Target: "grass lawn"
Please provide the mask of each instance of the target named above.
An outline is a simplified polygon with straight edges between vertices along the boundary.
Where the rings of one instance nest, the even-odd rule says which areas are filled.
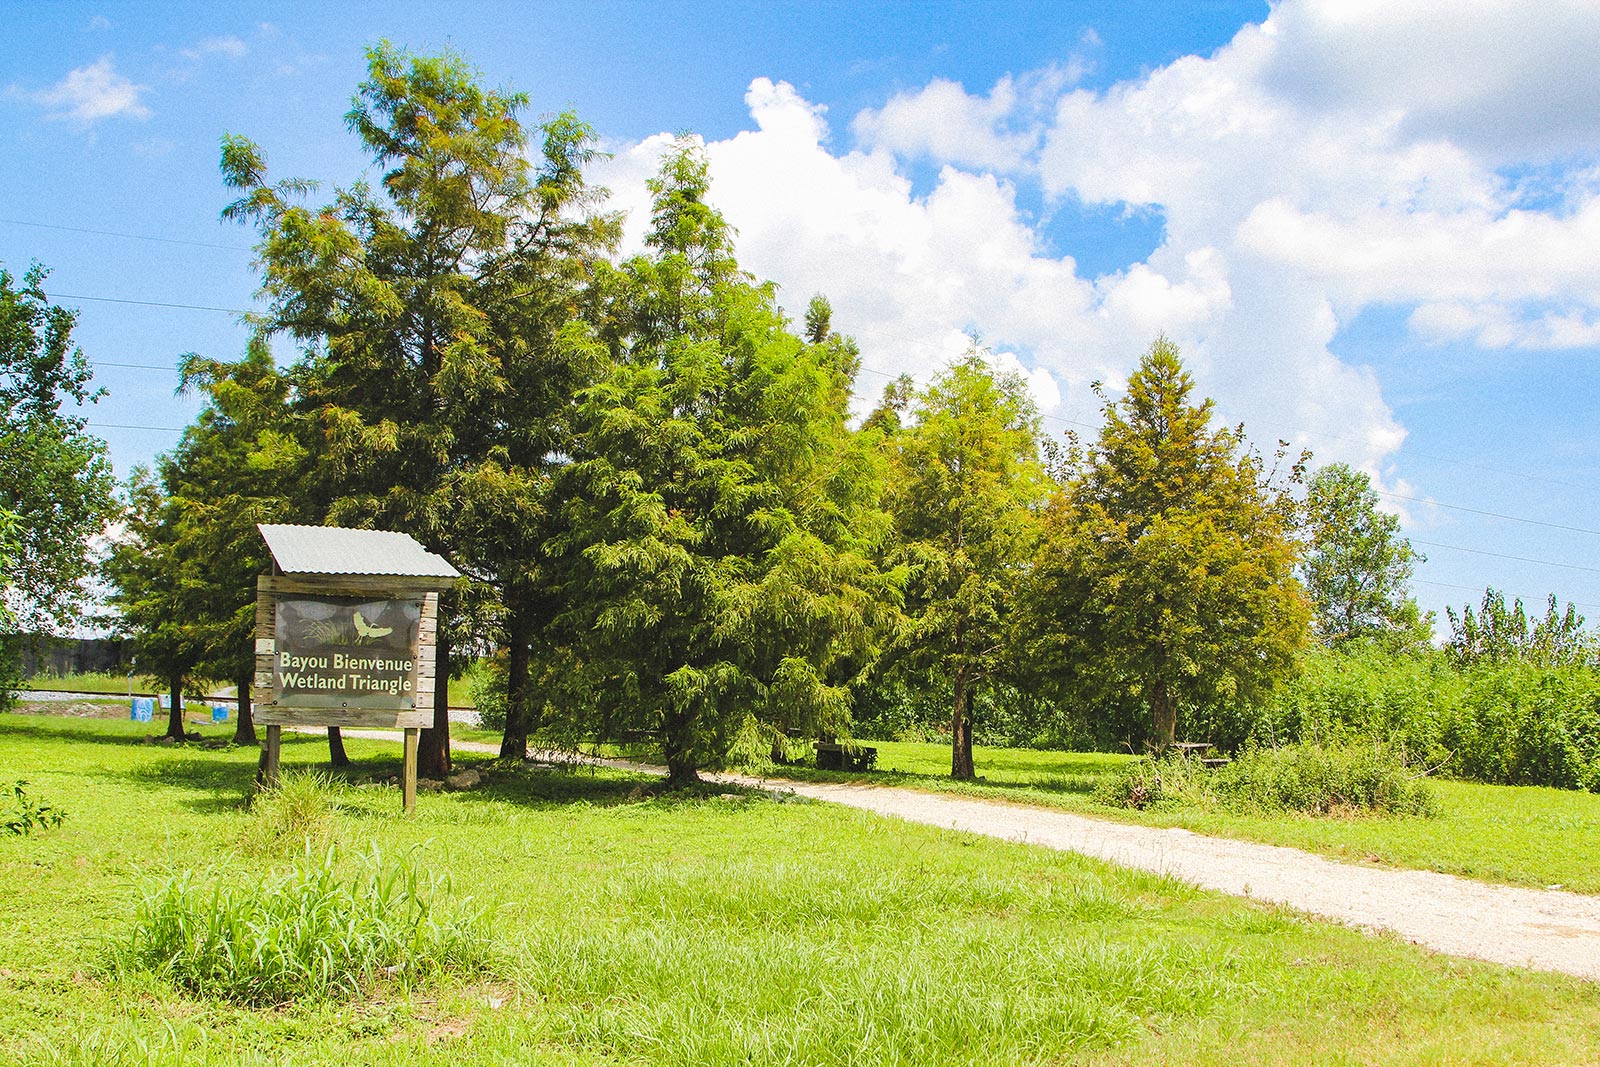
[[[443,974],[411,987],[375,985],[353,999],[252,1008],[178,991],[153,977],[115,976],[106,965],[108,947],[125,940],[143,887],[178,872],[248,890],[296,861],[273,806],[245,807],[256,750],[144,744],[148,726],[110,720],[0,715],[0,780],[28,779],[31,793],[70,812],[60,828],[0,841],[0,1062],[31,1064],[684,1064],[1339,1063],[1388,1064],[1591,1063],[1600,1057],[1600,987],[1458,960],[1083,858],[892,821],[845,809],[717,788],[658,796],[655,782],[616,772],[495,771],[486,789],[421,797],[415,818],[403,817],[394,789],[345,786],[326,792],[336,810],[308,823],[317,839],[447,872],[453,888],[435,903],[441,910],[481,907],[490,949],[486,970]],[[396,746],[350,740],[358,777],[394,773]],[[318,737],[286,738],[285,767],[312,766],[326,755]]]
[[[962,784],[949,779],[950,755],[948,745],[894,742],[870,742],[879,751],[877,765],[884,773],[862,775],[797,768],[791,773],[809,780],[861,780],[1047,805],[1085,814],[1300,848],[1338,858],[1441,871],[1489,881],[1539,887],[1558,885],[1575,892],[1600,894],[1600,795],[1539,787],[1508,787],[1444,780],[1432,782],[1444,813],[1433,819],[1406,816],[1344,818],[1240,815],[1218,810],[1131,811],[1100,806],[1090,798],[1098,778],[1131,760],[1130,756],[1003,749],[975,749],[976,771],[984,781]]]

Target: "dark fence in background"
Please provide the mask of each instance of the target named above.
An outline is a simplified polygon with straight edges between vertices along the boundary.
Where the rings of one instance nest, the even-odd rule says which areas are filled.
[[[22,677],[28,680],[38,675],[57,676],[78,673],[125,673],[131,655],[130,642],[119,638],[64,638],[36,635],[21,635],[20,646]]]

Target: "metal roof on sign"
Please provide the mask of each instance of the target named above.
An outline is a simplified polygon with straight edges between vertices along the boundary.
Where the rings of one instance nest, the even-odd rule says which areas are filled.
[[[284,574],[333,574],[455,578],[460,573],[444,558],[427,550],[408,534],[388,531],[287,524],[258,524],[258,529],[266,541],[278,567]]]

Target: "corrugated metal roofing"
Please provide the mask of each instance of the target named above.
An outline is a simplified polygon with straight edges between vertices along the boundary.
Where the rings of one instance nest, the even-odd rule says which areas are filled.
[[[264,538],[280,570],[286,574],[341,574],[456,578],[460,573],[444,558],[428,551],[410,535],[399,532],[285,524],[258,524],[258,529]]]

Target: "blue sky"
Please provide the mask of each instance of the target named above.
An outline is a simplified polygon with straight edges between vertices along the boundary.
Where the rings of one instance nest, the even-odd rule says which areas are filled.
[[[82,310],[77,335],[108,394],[92,415],[122,474],[171,445],[195,404],[173,394],[178,354],[238,355],[246,333],[230,312],[253,303],[249,232],[219,222],[218,138],[226,131],[258,140],[276,175],[322,179],[325,192],[368,173],[341,119],[363,71],[363,49],[381,36],[418,51],[461,50],[491,83],[527,91],[534,115],[570,107],[596,128],[613,156],[595,175],[637,216],[646,179],[670,134],[691,130],[706,139],[717,201],[737,228],[744,265],[775,282],[792,310],[822,290],[865,351],[864,395],[895,373],[933,374],[976,329],[1004,365],[1027,372],[1052,430],[1093,428],[1092,379],[1120,381],[1159,331],[1177,341],[1220,413],[1266,447],[1279,438],[1370,471],[1428,559],[1414,589],[1428,609],[1467,602],[1489,584],[1536,601],[1552,590],[1600,620],[1600,419],[1600,111],[1600,12],[1590,3],[1476,3],[1442,15],[1438,4],[1288,0],[1266,3],[625,3],[305,5],[6,4],[0,52],[0,263],[18,274],[34,259],[53,269],[47,290]]]

